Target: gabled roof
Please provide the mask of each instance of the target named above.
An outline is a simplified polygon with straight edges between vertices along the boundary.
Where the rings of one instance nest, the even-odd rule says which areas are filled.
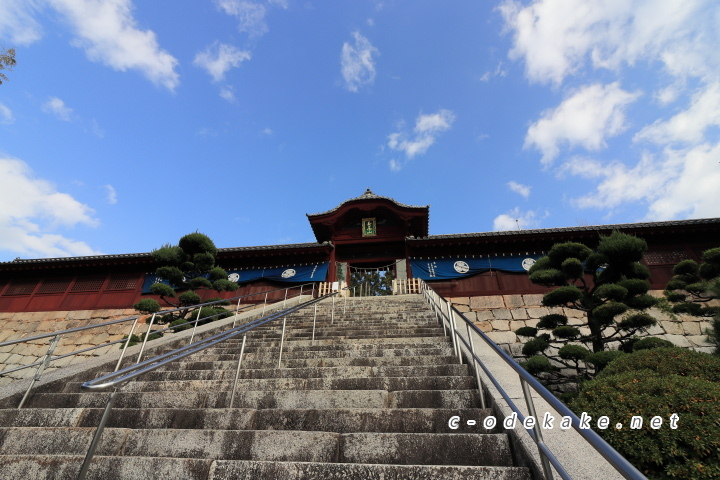
[[[390,201],[402,208],[423,209],[429,209],[429,205],[423,206],[417,206],[404,204],[397,201],[392,198],[374,194],[368,187],[365,192],[361,196],[352,198],[345,201],[334,208],[327,211],[313,214],[306,214],[307,217],[314,217],[332,213],[338,210],[343,206],[349,203],[359,201],[381,199]]]

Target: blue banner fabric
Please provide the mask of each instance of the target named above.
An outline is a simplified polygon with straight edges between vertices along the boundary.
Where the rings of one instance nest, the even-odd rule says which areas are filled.
[[[329,265],[329,261],[316,264],[282,267],[239,270],[227,270],[228,274],[228,280],[237,283],[244,283],[260,279],[264,279],[282,282],[291,282],[295,283],[302,282],[325,281]],[[168,281],[154,274],[146,274],[143,286],[142,293],[146,294],[150,293],[149,289],[151,285],[158,282],[170,285]]]
[[[433,259],[411,259],[411,269],[414,278],[419,278],[423,280],[442,280],[469,277],[490,270],[496,270],[510,272],[525,272],[543,255],[537,254],[530,255],[479,257],[480,258],[464,257]]]

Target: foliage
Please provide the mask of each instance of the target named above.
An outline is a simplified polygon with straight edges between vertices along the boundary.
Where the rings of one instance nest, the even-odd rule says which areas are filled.
[[[632,347],[633,351],[637,351],[644,350],[660,348],[671,348],[675,345],[671,342],[660,338],[654,337],[644,337],[646,338],[639,339],[635,342],[633,342]]]
[[[595,428],[599,416],[608,416],[612,423],[608,429],[595,429],[611,445],[650,478],[661,479],[712,479],[720,477],[720,421],[720,385],[716,384],[718,362],[713,356],[677,348],[647,350],[622,356],[613,362],[595,379],[583,384],[570,407],[576,412],[585,412],[593,418],[591,425]],[[632,416],[642,416],[644,421],[641,429],[629,429]],[[650,428],[650,419],[657,415],[664,421],[659,429]],[[673,413],[678,415],[677,428],[671,428],[669,421]],[[714,361],[716,365],[710,377],[706,376],[707,369]],[[613,428],[616,422],[622,424],[622,429]]]
[[[702,317],[713,317],[713,328],[706,330],[708,340],[716,345],[715,354],[720,356],[720,313],[720,308],[716,306],[704,306],[708,301],[720,299],[720,247],[703,251],[701,264],[689,259],[683,260],[676,264],[673,270],[674,275],[666,285],[665,294],[668,302],[673,303],[672,312],[681,313]]]
[[[201,297],[195,292],[204,289],[218,291],[234,291],[238,288],[237,284],[227,280],[228,276],[225,270],[216,265],[217,249],[212,240],[204,234],[194,232],[180,238],[178,245],[166,244],[152,252],[152,257],[158,266],[155,273],[169,283],[157,282],[151,285],[149,289],[152,294],[160,297],[161,301],[176,308],[196,305],[201,303]],[[153,313],[160,310],[160,304],[154,299],[144,298],[133,307],[145,313]],[[194,310],[189,309],[180,314],[180,318],[191,317]]]
[[[6,69],[10,71],[16,65],[16,61],[15,57],[16,53],[14,48],[6,49],[4,47],[0,47],[0,85],[3,81],[7,81],[8,79],[6,75],[1,72]]]
[[[363,285],[362,290],[363,296],[377,296],[392,295],[392,281],[394,277],[392,273],[388,271],[363,270],[351,271],[349,286],[356,286]],[[359,296],[361,291],[356,290],[355,294]]]
[[[515,333],[531,338],[523,348],[523,355],[534,355],[542,352],[557,364],[575,369],[583,379],[602,369],[617,353],[602,354],[609,342],[620,342],[621,346],[636,334],[642,332],[656,323],[655,319],[644,311],[657,303],[657,299],[647,294],[649,287],[649,271],[639,262],[647,248],[646,242],[640,238],[615,231],[607,236],[601,236],[597,247],[594,251],[585,245],[575,242],[567,242],[554,245],[545,257],[538,260],[529,271],[530,280],[536,284],[557,287],[543,296],[543,306],[578,310],[584,313],[584,320],[576,319],[578,323],[568,326],[568,317],[559,311],[542,317],[536,327],[538,332],[545,330],[550,332],[533,334],[527,327]],[[558,372],[556,380],[563,381]]]
[[[686,377],[702,379],[708,381],[716,382],[720,381],[720,360],[715,356],[682,348],[671,347],[640,350],[631,354],[622,356],[610,364],[599,374],[598,378],[621,373],[643,370],[649,370],[659,375],[668,375],[672,374]]]
[[[145,314],[151,314],[156,312],[160,310],[160,305],[156,301],[152,299],[145,298],[140,300],[140,301],[133,305],[133,308],[138,311]]]
[[[130,338],[129,342],[128,347],[131,347],[135,345],[143,342],[146,334],[139,335],[133,334]],[[148,338],[148,341],[154,340],[163,336],[163,333],[159,332],[151,333]],[[120,349],[124,348],[125,340],[126,342],[128,337],[129,336],[125,335],[122,340],[119,344]]]
[[[608,351],[596,352],[588,355],[585,360],[589,363],[595,367],[595,372],[601,372],[609,364],[613,361],[620,357],[624,355],[624,351]]]

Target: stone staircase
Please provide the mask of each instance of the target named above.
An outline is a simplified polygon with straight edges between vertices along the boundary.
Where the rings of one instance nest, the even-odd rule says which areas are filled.
[[[419,295],[361,299],[348,303],[345,316],[341,300],[336,303],[334,323],[330,325],[330,301],[319,303],[315,341],[311,341],[314,306],[289,315],[281,368],[277,368],[281,322],[258,328],[249,334],[233,409],[228,408],[242,338],[231,340],[157,370],[125,385],[120,391],[87,478],[108,479],[164,478],[181,479],[466,479],[531,480],[531,474],[512,453],[511,442],[503,430],[483,434],[482,421],[492,411],[480,409],[476,381],[466,365],[459,365],[450,342]],[[80,391],[80,381],[68,381],[61,391],[41,391],[33,395],[24,409],[18,411],[5,404],[0,412],[0,479],[75,479],[110,393]],[[454,415],[477,421],[477,426],[450,430],[448,420]]]

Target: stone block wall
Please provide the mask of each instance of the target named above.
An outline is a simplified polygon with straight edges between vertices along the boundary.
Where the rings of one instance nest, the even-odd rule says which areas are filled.
[[[0,313],[0,342],[9,341],[67,329],[81,327],[134,316],[138,313],[133,309],[109,309],[101,310]],[[124,323],[74,333],[63,336],[54,351],[54,356],[61,355],[121,339],[128,334],[134,322],[129,321]],[[52,338],[48,338],[27,343],[21,343],[0,347],[0,371],[7,370],[32,363],[43,358]],[[115,344],[54,361],[49,367],[47,371],[63,366],[82,362],[91,356],[98,356],[120,348]],[[0,387],[16,379],[27,378],[34,376],[36,366],[0,377]],[[147,332],[147,324],[141,319],[136,328],[136,332]]]
[[[586,321],[585,315],[580,311],[568,308],[542,306],[542,294],[529,294],[527,295],[503,295],[472,297],[459,297],[449,298],[457,309],[461,312],[494,341],[515,357],[521,357],[522,344],[527,340],[517,336],[514,331],[524,326],[535,327],[542,316],[552,313],[567,315],[569,325],[580,325]],[[672,316],[656,308],[647,310],[659,322],[654,326],[649,328],[647,332],[637,336],[653,336],[667,340],[680,347],[690,348],[708,353],[714,351],[714,345],[708,342],[704,331],[712,326],[709,319],[683,315]],[[580,327],[581,333],[589,333],[588,327]],[[662,296],[662,291],[649,292],[656,296]]]

